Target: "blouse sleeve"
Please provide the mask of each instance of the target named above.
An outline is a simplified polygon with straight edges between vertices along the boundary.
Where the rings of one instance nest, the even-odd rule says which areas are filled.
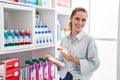
[[[91,39],[88,44],[87,51],[86,50],[87,54],[86,52],[86,58],[84,59],[80,59],[80,66],[81,76],[83,74],[84,75],[95,71],[99,66],[100,62],[98,57],[97,50],[96,46],[95,41],[94,39]]]

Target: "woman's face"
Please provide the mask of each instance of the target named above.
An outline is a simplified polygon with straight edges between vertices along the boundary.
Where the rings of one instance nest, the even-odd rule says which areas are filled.
[[[82,11],[78,11],[78,13],[77,11],[75,15],[73,15],[73,17],[71,18],[72,26],[72,31],[80,32],[82,30],[86,23],[87,15],[86,13]]]

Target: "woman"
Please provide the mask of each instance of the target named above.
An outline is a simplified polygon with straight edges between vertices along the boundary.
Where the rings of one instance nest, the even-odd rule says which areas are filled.
[[[53,63],[57,66],[60,73],[60,80],[89,80],[93,72],[98,68],[99,64],[99,60],[96,47],[95,40],[89,35],[83,31],[83,29],[85,26],[88,15],[86,10],[83,8],[75,8],[72,13],[70,17],[70,21],[69,25],[71,32],[70,30],[70,34],[64,37],[61,42],[61,46],[65,48],[65,49],[69,51],[68,55],[64,54],[66,53],[61,53],[60,58],[59,56],[59,60],[60,60],[65,63],[65,67],[60,66],[58,63]]]

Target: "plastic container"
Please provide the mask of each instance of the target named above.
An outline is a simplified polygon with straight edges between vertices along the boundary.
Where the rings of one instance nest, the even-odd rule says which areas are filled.
[[[15,44],[15,37],[14,30],[10,30],[8,33],[9,37],[9,46],[14,46]]]
[[[20,43],[20,45],[24,45],[26,42],[25,43],[26,39],[24,30],[23,29],[20,33],[21,38]]]
[[[61,31],[60,30],[61,26],[59,22],[59,20],[57,20],[57,40],[61,40]]]
[[[9,46],[9,36],[7,32],[9,31],[7,30],[5,30],[4,33],[4,45],[5,47]]]
[[[61,52],[67,54],[65,55],[70,55],[67,53],[69,53],[65,48],[61,47],[60,47],[56,50],[60,50]]]
[[[16,30],[14,31],[15,37],[15,45],[20,45],[20,35],[18,30]]]
[[[63,67],[65,66],[65,64],[57,59],[48,54],[45,55],[45,56],[47,59],[57,63]]]
[[[29,30],[26,30],[25,33],[25,37],[26,39],[25,44],[31,44],[32,42],[32,38],[31,34]]]

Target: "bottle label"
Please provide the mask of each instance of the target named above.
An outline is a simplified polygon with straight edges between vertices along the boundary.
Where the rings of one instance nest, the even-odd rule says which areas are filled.
[[[43,69],[41,65],[39,68],[39,80],[43,80]]]

